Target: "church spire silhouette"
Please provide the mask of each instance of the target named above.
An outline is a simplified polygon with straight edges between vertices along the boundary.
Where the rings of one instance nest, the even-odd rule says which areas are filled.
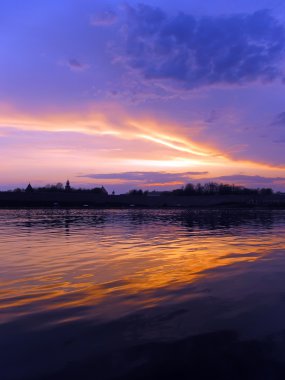
[[[70,191],[71,190],[70,181],[68,180],[67,179],[65,187],[65,191]]]

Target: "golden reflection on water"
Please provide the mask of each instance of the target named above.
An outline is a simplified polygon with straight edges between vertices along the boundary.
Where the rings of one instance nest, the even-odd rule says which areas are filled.
[[[73,310],[81,310],[77,318],[113,317],[144,307],[149,307],[176,297],[175,290],[197,283],[202,279],[214,275],[223,276],[223,271],[216,272],[216,268],[227,267],[240,262],[252,262],[270,254],[275,250],[285,248],[283,236],[285,229],[285,223],[274,224],[270,219],[268,223],[226,226],[218,225],[213,229],[202,221],[199,225],[185,224],[183,218],[174,219],[175,214],[182,211],[159,211],[159,219],[154,211],[144,211],[151,215],[145,220],[143,210],[136,221],[130,211],[96,211],[69,213],[60,210],[47,215],[45,211],[14,211],[0,211],[0,241],[1,245],[0,296],[1,322],[5,322],[23,315],[68,309],[72,318]],[[195,292],[188,291],[187,296],[195,296]]]

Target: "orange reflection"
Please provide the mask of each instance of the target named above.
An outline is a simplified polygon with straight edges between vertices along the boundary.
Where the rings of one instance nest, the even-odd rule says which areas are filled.
[[[105,224],[95,229],[87,225],[70,227],[67,236],[64,230],[69,221],[65,221],[65,226],[54,228],[37,228],[37,224],[19,235],[12,234],[13,229],[7,230],[0,237],[2,250],[1,259],[3,271],[0,286],[0,305],[2,322],[30,313],[52,311],[76,308],[88,308],[85,312],[90,318],[103,316],[112,318],[145,307],[150,307],[173,298],[177,301],[179,297],[178,290],[212,276],[223,276],[223,271],[215,271],[219,268],[257,260],[270,254],[276,249],[285,249],[285,245],[282,233],[243,234],[242,238],[219,230],[213,232],[200,230],[189,232],[180,226],[163,223],[152,226],[152,223],[122,226],[115,224]],[[194,297],[195,293],[190,292],[182,297]]]

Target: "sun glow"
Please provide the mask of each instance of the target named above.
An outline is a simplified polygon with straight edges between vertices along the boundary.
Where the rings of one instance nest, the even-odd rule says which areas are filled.
[[[15,177],[22,177],[21,173],[29,172],[31,180],[43,179],[43,174],[40,168],[45,168],[45,175],[49,177],[52,172],[54,178],[68,175],[74,182],[78,182],[77,176],[86,173],[101,173],[144,170],[152,171],[161,169],[176,172],[180,170],[194,170],[210,172],[209,176],[218,175],[224,175],[233,171],[240,173],[268,175],[285,175],[284,167],[270,165],[265,163],[233,159],[222,152],[196,143],[189,138],[183,137],[183,130],[179,125],[169,124],[153,119],[131,119],[121,111],[114,110],[109,106],[107,114],[106,110],[72,113],[53,113],[38,115],[29,115],[2,107],[2,114],[0,118],[0,129],[2,141],[9,138],[9,131],[19,131],[33,133],[40,137],[42,133],[47,133],[51,136],[67,133],[76,134],[72,139],[73,149],[65,142],[58,146],[53,143],[50,147],[47,140],[44,146],[30,145],[29,150],[22,152],[20,157],[17,146],[9,148],[10,160],[2,165],[3,180],[13,181]],[[71,137],[66,134],[66,141],[71,142]],[[2,151],[8,149],[5,142]],[[94,147],[92,150],[92,141],[94,141]],[[88,143],[88,149],[84,148]],[[14,154],[10,153],[14,148]],[[48,178],[47,182],[53,180]]]

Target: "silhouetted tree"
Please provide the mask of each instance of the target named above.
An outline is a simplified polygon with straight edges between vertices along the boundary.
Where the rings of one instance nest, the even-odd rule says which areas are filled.
[[[203,194],[204,188],[203,190],[203,186],[199,183],[198,183],[195,188],[196,194],[200,194],[199,195]]]
[[[138,195],[142,196],[143,194],[143,190],[139,189],[133,189],[129,191],[129,194],[132,195]]]
[[[216,194],[225,195],[235,194],[235,195],[239,194],[258,195],[258,194],[263,195],[269,195],[273,194],[273,190],[269,188],[259,189],[250,189],[239,186],[220,183],[209,182],[202,185],[199,182],[195,187],[192,183],[186,184],[184,188],[176,189],[170,192],[163,192],[164,195],[170,194],[175,195],[212,195]]]
[[[195,189],[193,185],[194,184],[189,183],[184,187],[183,191],[185,195],[192,195],[196,193]]]
[[[56,190],[61,191],[64,189],[63,184],[59,182],[55,185]]]
[[[179,195],[177,196],[184,195],[184,189],[182,188],[178,189],[174,189],[172,192],[173,195]]]
[[[273,190],[270,188],[264,188],[260,189],[260,194],[263,195],[271,195],[273,194]]]
[[[104,195],[108,195],[108,193],[106,189],[102,186],[103,187],[96,187],[90,190],[92,193]],[[86,190],[82,190],[80,191],[84,191]]]

